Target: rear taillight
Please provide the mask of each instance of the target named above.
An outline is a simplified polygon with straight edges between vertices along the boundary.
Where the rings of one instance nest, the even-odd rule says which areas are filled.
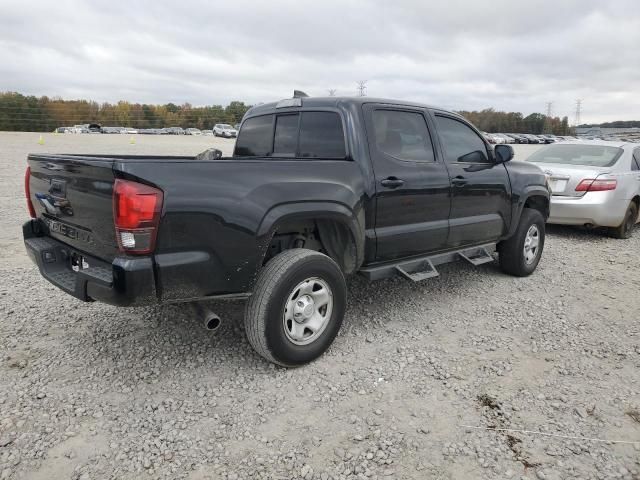
[[[580,192],[586,192],[605,191],[614,190],[617,186],[617,180],[613,179],[584,179],[576,186],[575,191]]]
[[[146,254],[151,253],[154,249],[163,201],[163,192],[157,188],[127,180],[116,179],[113,192],[113,210],[116,235],[119,248],[123,253]]]
[[[31,200],[30,189],[30,181],[31,171],[28,165],[25,172],[24,187],[28,210],[31,218],[36,218],[36,213],[33,204]]]

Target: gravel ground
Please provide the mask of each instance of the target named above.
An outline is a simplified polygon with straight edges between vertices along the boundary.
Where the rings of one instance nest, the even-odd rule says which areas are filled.
[[[505,276],[492,264],[475,268],[461,263],[442,267],[440,277],[416,285],[400,279],[369,284],[358,277],[349,281],[349,306],[343,329],[328,353],[311,365],[293,371],[274,367],[254,354],[242,333],[242,303],[213,305],[226,322],[216,336],[209,333],[179,307],[124,309],[76,301],[43,280],[24,254],[19,227],[27,217],[22,190],[26,152],[195,153],[214,143],[229,153],[233,141],[205,137],[138,137],[132,146],[128,136],[44,135],[45,145],[37,145],[39,134],[0,134],[0,196],[6,211],[0,218],[0,479],[274,478],[335,479],[393,478],[640,479],[640,276],[640,231],[629,241],[617,240],[581,229],[550,227],[543,259],[535,275],[522,279]],[[550,435],[485,430],[490,427],[543,432]],[[630,443],[563,438],[556,435],[626,441]],[[517,148],[522,157],[531,149]]]

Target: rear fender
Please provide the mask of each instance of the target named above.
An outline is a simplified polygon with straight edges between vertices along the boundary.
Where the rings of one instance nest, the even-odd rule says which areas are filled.
[[[271,240],[279,225],[294,221],[305,220],[333,220],[345,226],[348,230],[355,247],[356,258],[354,271],[344,272],[349,274],[357,271],[363,262],[365,238],[364,225],[364,212],[363,208],[358,208],[357,213],[342,204],[333,202],[299,202],[278,205],[267,212],[260,225],[258,232],[259,245],[261,250],[260,255],[264,259]]]

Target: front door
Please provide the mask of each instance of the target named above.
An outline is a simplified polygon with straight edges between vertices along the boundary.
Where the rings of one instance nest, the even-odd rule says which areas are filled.
[[[477,131],[462,119],[435,112],[435,121],[442,151],[451,179],[451,207],[449,236],[447,243],[450,248],[496,241],[507,232],[511,216],[511,185],[505,164],[496,164],[485,142]]]
[[[449,178],[446,167],[435,154],[426,112],[419,108],[378,104],[367,104],[363,106],[371,160],[375,177],[375,194],[376,214],[375,229],[377,241],[376,260],[382,261],[436,251],[446,247],[450,204],[449,192],[450,188]]]

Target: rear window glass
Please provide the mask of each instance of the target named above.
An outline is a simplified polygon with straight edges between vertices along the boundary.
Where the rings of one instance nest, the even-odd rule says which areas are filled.
[[[257,117],[250,118],[245,121],[239,135],[234,152],[234,156],[266,156],[271,154],[272,148],[272,141],[273,137],[272,132],[273,115],[266,115]]]
[[[275,122],[275,134],[272,126],[273,122],[273,115],[268,115],[247,119],[242,126],[236,145],[234,156],[239,157],[267,156],[282,157],[341,159],[346,158],[346,151],[342,124],[340,116],[333,112],[303,112],[292,114],[277,114]]]
[[[303,112],[301,120],[299,144],[299,156],[306,158],[345,158],[346,153],[342,123],[338,114],[333,112]]]
[[[274,156],[295,156],[297,146],[299,114],[294,114],[292,115],[280,115],[276,117],[275,135],[273,152]]]
[[[624,150],[617,147],[601,145],[556,144],[543,147],[532,154],[528,159],[529,162],[540,163],[604,167],[613,166]]]

